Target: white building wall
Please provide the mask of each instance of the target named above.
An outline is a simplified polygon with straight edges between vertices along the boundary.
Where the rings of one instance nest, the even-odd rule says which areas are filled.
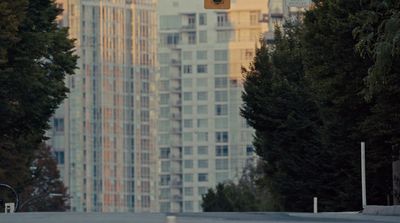
[[[69,190],[71,210],[89,212],[93,211],[114,212],[128,211],[145,212],[158,210],[156,176],[157,172],[156,145],[153,139],[156,138],[157,100],[158,92],[155,84],[157,79],[156,47],[157,37],[156,1],[98,0],[58,0],[57,2],[64,10],[60,20],[60,25],[69,27],[70,37],[76,39],[76,53],[80,57],[76,74],[67,78],[66,83],[70,90],[68,98],[56,113],[52,122],[53,128],[48,135],[52,138],[48,141],[57,151],[64,152],[64,165],[60,165],[65,183]],[[57,127],[62,119],[63,129]]]
[[[240,0],[232,1],[232,8],[228,11],[204,10],[203,1],[193,0],[160,0],[158,6],[159,28],[160,96],[159,140],[160,190],[160,212],[194,212],[201,211],[201,205],[202,195],[219,182],[238,179],[247,160],[251,160],[254,155],[251,147],[253,130],[249,128],[240,116],[242,81],[241,66],[247,67],[254,56],[255,48],[262,33],[266,31],[267,24],[261,22],[267,13],[267,0]]]

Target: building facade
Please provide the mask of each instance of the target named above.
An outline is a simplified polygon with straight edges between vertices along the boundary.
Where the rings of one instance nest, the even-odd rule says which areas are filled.
[[[157,163],[155,138],[157,134],[156,127],[158,101],[156,83],[158,72],[156,59],[157,35],[156,0],[57,0],[57,4],[65,10],[60,18],[60,26],[69,27],[70,37],[76,39],[76,53],[80,57],[76,74],[67,78],[66,83],[70,90],[68,98],[58,110],[51,121],[52,130],[48,132],[50,139],[48,143],[53,147],[65,185],[69,188],[71,211],[91,211],[114,212],[127,211],[144,212],[158,210],[157,193]]]
[[[160,68],[159,95],[159,127],[158,132],[159,168],[159,206],[161,212],[196,212],[202,210],[201,205],[202,195],[206,193],[209,188],[215,187],[217,183],[229,180],[235,181],[241,176],[243,167],[254,158],[254,153],[251,145],[253,130],[247,126],[246,121],[240,116],[241,98],[243,77],[241,71],[242,66],[247,67],[255,55],[255,48],[263,34],[267,29],[267,0],[232,0],[231,10],[205,10],[201,0],[159,0],[158,5],[159,27],[159,48],[158,52]]]

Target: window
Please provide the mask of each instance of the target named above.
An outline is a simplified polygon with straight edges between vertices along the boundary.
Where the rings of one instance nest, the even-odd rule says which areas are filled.
[[[208,133],[206,132],[198,132],[197,135],[197,141],[202,142],[207,142],[208,140]]]
[[[184,123],[184,128],[192,128],[193,127],[193,123],[191,119],[186,119],[182,122]]]
[[[193,112],[193,107],[189,105],[185,105],[187,106],[183,106],[183,110],[184,114],[192,114]]]
[[[216,132],[215,135],[215,141],[219,143],[224,142],[228,142],[228,132]]]
[[[207,51],[197,51],[197,59],[199,60],[203,60],[207,59]]]
[[[194,14],[190,14],[189,16],[188,14],[187,21],[189,27],[195,27],[196,21],[196,15]]]
[[[184,174],[184,182],[193,182],[193,174]]]
[[[191,101],[192,99],[192,92],[184,92],[184,94],[182,95],[184,95],[183,99],[186,101]]]
[[[207,182],[208,180],[208,174],[206,173],[199,173],[198,176],[198,182]]]
[[[191,88],[192,86],[192,79],[186,78],[184,79],[183,80],[183,86],[186,88]]]
[[[160,184],[161,186],[165,186],[169,185],[170,181],[170,175],[161,175],[160,178]]]
[[[205,64],[201,65],[197,65],[197,73],[207,73],[207,65],[203,65]]]
[[[215,75],[224,75],[228,74],[228,68],[227,64],[215,64],[214,67],[214,71]]]
[[[206,91],[201,91],[203,92],[198,92],[197,95],[197,100],[201,101],[208,100],[208,95]]]
[[[200,128],[207,128],[208,126],[208,119],[198,119],[197,122],[197,127]]]
[[[57,164],[63,165],[64,163],[65,158],[64,157],[64,151],[55,151],[54,153],[55,159],[57,162]]]
[[[196,44],[196,32],[189,32],[188,35],[188,44]]]
[[[63,132],[64,130],[64,119],[62,118],[54,118],[54,127],[55,131],[59,132]]]
[[[165,118],[169,118],[170,112],[169,107],[161,107],[160,110],[160,117]]]
[[[215,162],[215,166],[216,170],[227,170],[228,168],[228,159],[216,159]]]
[[[193,168],[193,160],[184,160],[184,168],[191,169],[189,168]]]
[[[215,59],[214,57],[215,61],[227,61],[228,57],[228,53],[227,50],[215,50],[214,55]]]
[[[192,65],[184,65],[183,68],[183,73],[188,74],[192,73]]]
[[[205,13],[200,13],[199,16],[199,25],[207,25],[207,17]]]
[[[223,77],[218,77],[214,79],[215,83],[215,88],[226,88],[227,86],[228,81],[227,78]]]
[[[160,123],[159,127],[160,131],[161,131],[165,132],[170,130],[170,124],[169,120],[161,120]]]
[[[251,145],[247,145],[246,150],[246,155],[248,156],[252,156],[254,152],[254,150],[252,146]]]
[[[164,213],[169,212],[170,212],[170,202],[160,202],[160,212]]]
[[[252,60],[254,56],[254,51],[251,49],[246,49],[244,52],[244,56],[246,60]]]
[[[218,183],[222,183],[227,180],[229,180],[229,173],[227,172],[218,172],[220,173],[216,173],[216,182]]]
[[[179,38],[180,40],[179,33],[168,33],[166,34],[161,34],[160,37],[160,43],[162,46],[175,45],[179,43]]]
[[[193,140],[193,134],[191,133],[184,133],[183,136],[183,141],[186,142],[192,142]]]
[[[199,146],[198,149],[198,155],[208,155],[208,147],[206,146]]]
[[[226,104],[220,105],[222,104],[217,104],[215,107],[215,115],[218,116],[222,116],[227,115],[228,111],[228,106]]]
[[[161,171],[164,172],[169,172],[170,170],[170,161],[162,161],[161,164]]]
[[[255,25],[258,24],[259,18],[259,12],[255,11],[251,11],[253,12],[250,12],[250,23],[251,25]]]
[[[217,15],[217,25],[220,26],[226,26],[228,22],[228,17],[227,13],[223,12],[219,13]]]
[[[231,30],[219,30],[221,31],[217,31],[217,42],[228,42],[232,40],[233,40],[233,34]]]
[[[169,89],[169,81],[167,80],[163,80],[161,81],[160,82],[160,91],[168,91]]]
[[[205,195],[208,191],[208,188],[206,187],[198,187],[198,195],[203,196],[201,195]]]
[[[191,187],[185,187],[184,190],[184,195],[187,196],[193,196],[193,188]]]
[[[183,61],[184,60],[192,60],[192,52],[190,51],[184,51],[182,54]]]
[[[168,159],[170,156],[170,148],[160,148],[160,158],[163,159]]]
[[[197,82],[197,87],[207,87],[208,83],[207,78],[198,78],[196,84]]]
[[[216,146],[216,148],[215,153],[217,157],[226,156],[228,156],[228,146],[226,145],[219,145],[221,146]]]
[[[170,60],[170,55],[167,53],[160,53],[159,56],[159,63],[162,64],[169,64]]]
[[[170,197],[170,189],[166,188],[162,188],[161,190],[160,188],[160,199],[169,199]]]
[[[208,160],[198,160],[198,168],[208,168]]]
[[[193,150],[192,147],[188,146],[184,147],[184,155],[192,155],[193,154]]]
[[[199,31],[199,43],[207,43],[207,31]]]
[[[169,94],[160,94],[160,103],[161,105],[165,105],[169,103]]]
[[[228,99],[228,95],[227,91],[215,91],[215,101],[218,102],[226,102]]]
[[[197,114],[208,114],[208,106],[206,105],[198,105],[197,108]]]
[[[192,212],[193,210],[193,201],[184,201],[184,210],[188,212]]]

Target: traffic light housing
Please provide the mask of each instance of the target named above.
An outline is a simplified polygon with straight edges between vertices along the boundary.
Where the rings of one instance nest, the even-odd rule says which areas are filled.
[[[230,0],[204,0],[204,5],[205,9],[230,9]]]

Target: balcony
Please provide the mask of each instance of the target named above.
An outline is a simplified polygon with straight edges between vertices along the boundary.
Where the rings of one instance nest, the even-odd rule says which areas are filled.
[[[182,195],[173,195],[172,197],[173,201],[181,201],[182,199]]]
[[[171,65],[174,66],[181,66],[181,61],[177,59],[171,59]]]
[[[174,187],[182,187],[182,181],[178,180],[174,180],[173,182],[172,180],[171,186]]]
[[[233,24],[230,22],[218,22],[216,28],[218,30],[226,30],[233,29]]]
[[[194,31],[196,30],[196,25],[194,24],[186,24],[188,25],[184,25],[181,27],[181,31],[191,31],[189,32]]]

